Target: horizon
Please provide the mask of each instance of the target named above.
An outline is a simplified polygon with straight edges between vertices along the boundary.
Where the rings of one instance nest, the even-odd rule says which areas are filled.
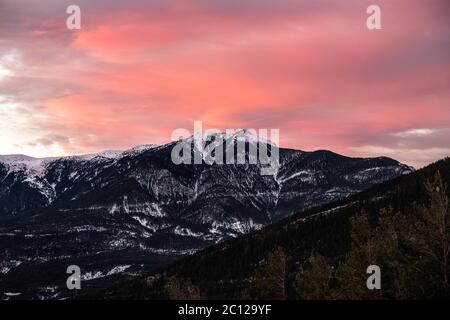
[[[96,155],[104,153],[112,152],[123,153],[132,150],[136,148],[147,146],[153,146],[157,147],[167,145],[175,141],[168,141],[168,142],[160,144],[149,143],[131,146],[127,147],[123,149],[113,149],[99,150],[95,152],[88,153],[72,154],[66,154],[43,157],[26,154],[1,154],[0,152],[0,157],[5,157],[24,156],[33,160],[60,159],[60,158],[77,157]],[[446,156],[421,167],[416,167],[409,164],[401,161],[397,159],[384,155],[372,156],[368,156],[348,155],[341,153],[328,149],[312,149],[314,150],[301,149],[278,146],[281,149],[288,149],[297,151],[302,152],[310,152],[325,151],[334,153],[344,157],[353,158],[384,158],[382,157],[390,158],[399,162],[403,164],[411,167],[416,170],[420,169],[433,163],[444,159],[449,156]],[[193,135],[186,139],[194,137]],[[241,130],[247,130],[246,128]],[[224,131],[219,133],[225,133]]]
[[[0,6],[0,155],[20,154],[39,158],[84,155],[111,150],[124,150],[151,142],[160,145],[170,142],[171,132],[179,128],[192,128],[193,119],[202,119],[205,128],[272,128],[280,130],[280,147],[298,150],[327,150],[350,157],[389,157],[415,168],[420,168],[450,155],[450,53],[450,25],[446,14],[449,4],[447,0],[376,0],[381,9],[382,29],[370,30],[366,27],[367,9],[373,0],[351,0],[339,3],[331,0],[268,0],[232,2],[225,0],[164,0],[96,1],[78,0],[76,4],[81,8],[81,30],[69,30],[66,25],[68,0],[3,0]]]

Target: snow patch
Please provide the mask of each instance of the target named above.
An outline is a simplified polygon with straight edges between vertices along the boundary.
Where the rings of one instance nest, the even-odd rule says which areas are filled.
[[[178,226],[177,225],[173,232],[174,234],[184,236],[199,237],[203,236],[203,233],[198,233],[194,232],[188,228],[185,228]]]
[[[127,269],[131,267],[131,265],[120,265],[113,268],[109,271],[105,273],[100,271],[91,271],[84,273],[86,274],[81,275],[81,280],[86,281],[102,278],[116,274],[124,272]]]
[[[4,292],[4,296],[5,295],[9,297],[18,296],[22,294],[23,293],[8,292]]]

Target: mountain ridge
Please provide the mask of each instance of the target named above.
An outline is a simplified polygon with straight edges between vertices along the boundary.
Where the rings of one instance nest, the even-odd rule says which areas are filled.
[[[350,158],[327,152],[309,152],[280,148],[280,166],[275,176],[260,175],[260,164],[208,165],[176,165],[170,160],[174,143],[136,150],[117,158],[94,157],[89,159],[63,158],[48,162],[38,176],[20,167],[11,170],[0,162],[0,272],[0,284],[11,289],[17,288],[34,297],[62,297],[68,293],[61,279],[46,275],[25,287],[22,280],[25,272],[47,269],[59,270],[58,276],[65,279],[64,265],[79,264],[88,280],[86,286],[90,288],[115,279],[141,273],[148,266],[155,267],[219,242],[256,230],[301,210],[346,197],[381,182],[412,171],[409,167],[389,158]],[[52,296],[42,288],[57,286]],[[99,276],[92,279],[89,274]]]
[[[406,175],[401,176],[374,186],[361,192],[340,200],[300,212],[261,229],[209,247],[192,255],[146,273],[132,280],[118,283],[106,289],[79,297],[83,299],[168,299],[167,284],[174,279],[191,286],[195,286],[203,299],[248,299],[245,293],[249,290],[255,270],[266,257],[277,248],[282,248],[288,257],[286,266],[288,275],[297,272],[300,265],[306,263],[311,253],[320,253],[329,261],[334,261],[348,251],[351,245],[350,230],[350,218],[362,212],[376,217],[383,208],[391,208],[395,212],[408,215],[418,203],[424,203],[427,196],[425,182],[433,178],[439,171],[443,180],[448,186],[450,179],[450,158],[445,158],[428,166]],[[296,296],[288,286],[286,295],[291,298]],[[291,282],[296,279],[290,278],[285,281]]]

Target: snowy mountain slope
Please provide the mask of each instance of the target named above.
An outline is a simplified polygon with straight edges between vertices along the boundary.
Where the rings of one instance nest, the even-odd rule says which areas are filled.
[[[137,147],[124,152],[112,151],[93,155],[46,159],[36,159],[24,156],[0,156],[0,283],[14,287],[19,283],[23,273],[44,268],[63,270],[65,266],[76,262],[91,275],[105,275],[89,281],[110,281],[108,274],[116,266],[132,266],[110,275],[112,280],[124,273],[137,274],[145,267],[158,265],[183,255],[190,254],[204,247],[263,227],[295,212],[342,198],[381,182],[411,171],[409,167],[388,158],[365,159],[344,157],[328,151],[306,152],[280,148],[280,166],[275,175],[261,176],[260,164],[208,165],[175,165],[171,160],[171,153],[174,143],[159,146],[151,145]],[[52,278],[42,280],[29,290],[31,296],[42,295],[47,297],[64,294],[62,288],[51,293],[36,288],[52,286],[58,281]],[[256,143],[257,139],[245,132],[247,160],[249,144]],[[185,140],[195,145],[195,137]],[[232,139],[236,136],[225,136]]]

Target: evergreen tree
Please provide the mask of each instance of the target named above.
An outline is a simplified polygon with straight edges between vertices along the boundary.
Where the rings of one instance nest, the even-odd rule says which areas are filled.
[[[181,279],[174,275],[167,279],[165,286],[165,290],[167,295],[170,300],[196,300],[201,298],[199,289],[197,286],[193,285],[190,279]]]
[[[300,271],[296,274],[294,286],[297,294],[297,298],[308,300],[317,300],[329,298],[330,283],[333,277],[333,267],[328,264],[325,258],[321,255],[313,252],[308,259],[309,268],[300,267]]]
[[[364,212],[351,218],[351,237],[352,241],[351,250],[348,252],[343,261],[339,266],[336,273],[337,286],[332,293],[333,297],[337,299],[366,299],[381,298],[379,290],[369,291],[366,285],[367,276],[366,271],[368,266],[377,264],[378,249],[376,231],[370,224],[368,215]]]
[[[421,297],[429,297],[449,295],[449,263],[450,241],[450,217],[448,191],[447,186],[443,181],[439,170],[432,180],[427,182],[425,185],[429,200],[428,206],[418,206],[419,216],[412,225],[408,239],[408,243],[415,256],[411,264],[411,269],[417,281],[411,279],[410,283]]]
[[[407,236],[407,226],[411,224],[411,217],[394,213],[390,206],[388,209],[381,209],[378,218],[378,224],[375,231],[375,240],[377,251],[377,260],[382,271],[382,281],[383,283],[381,291],[383,298],[394,299],[404,299],[408,297],[407,280],[409,276],[410,270],[408,266],[409,261],[404,252],[404,246]]]
[[[415,214],[402,215],[393,213],[392,208],[380,210],[377,224],[369,223],[369,216],[364,213],[351,219],[352,226],[351,231],[352,244],[351,249],[337,269],[336,275],[337,285],[333,290],[333,298],[356,299],[388,298],[393,299],[411,299],[449,296],[449,269],[450,231],[449,202],[446,184],[442,180],[439,171],[432,180],[425,183],[425,187],[429,200],[429,204],[417,206]],[[367,289],[365,269],[372,264],[380,266],[382,273],[382,289],[371,291]]]
[[[281,300],[286,298],[286,254],[282,248],[279,247],[268,255],[256,270],[254,282],[255,297],[259,299],[272,299]]]

